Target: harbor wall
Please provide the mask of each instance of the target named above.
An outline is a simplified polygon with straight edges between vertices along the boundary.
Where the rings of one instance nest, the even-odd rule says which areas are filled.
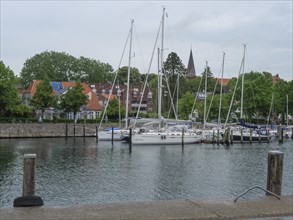
[[[57,124],[45,123],[13,124],[7,124],[0,124],[0,138],[28,138],[37,137],[35,138],[42,137],[72,137],[76,136],[77,137],[81,137],[85,136],[88,137],[92,136],[96,136],[96,128],[97,124],[67,124],[61,123]]]

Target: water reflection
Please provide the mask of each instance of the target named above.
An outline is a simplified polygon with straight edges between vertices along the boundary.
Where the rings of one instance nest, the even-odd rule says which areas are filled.
[[[288,141],[282,145],[272,144],[233,145],[229,147],[214,145],[206,145],[202,144],[190,146],[145,146],[133,147],[131,155],[128,149],[128,145],[118,143],[96,142],[95,138],[42,139],[0,139],[0,163],[1,167],[0,188],[1,207],[11,207],[14,199],[22,194],[23,153],[37,153],[37,178],[36,193],[43,198],[45,205],[56,205],[85,204],[103,202],[147,201],[172,199],[219,198],[233,198],[252,186],[259,185],[266,188],[267,154],[270,149],[278,149],[284,152],[283,194],[293,195],[293,176],[292,172],[293,158],[292,141]],[[243,198],[264,197],[264,192],[254,191]]]

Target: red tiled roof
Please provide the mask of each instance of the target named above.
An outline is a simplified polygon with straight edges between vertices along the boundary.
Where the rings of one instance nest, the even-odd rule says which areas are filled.
[[[100,108],[97,95],[96,95],[86,83],[82,83],[83,89],[84,87],[83,93],[86,95],[91,97],[87,104],[87,108],[93,110],[99,110]],[[42,80],[33,80],[32,84],[27,88],[25,92],[27,93],[31,93],[33,95],[35,94],[37,86],[41,81]],[[73,87],[77,84],[74,82],[61,82],[63,87],[64,88]],[[54,94],[57,92],[53,91],[53,95]]]
[[[219,83],[223,85],[223,86],[227,86],[230,81],[230,79],[228,78],[218,78]]]

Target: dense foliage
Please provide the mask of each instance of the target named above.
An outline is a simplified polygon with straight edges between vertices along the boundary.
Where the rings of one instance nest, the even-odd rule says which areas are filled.
[[[82,82],[88,82],[95,83],[100,82],[104,83],[112,81],[113,76],[112,72],[113,70],[111,65],[92,59],[84,57],[76,58],[73,56],[63,52],[62,53],[53,51],[45,51],[30,58],[26,60],[20,74],[22,80],[25,88],[34,80],[43,80],[46,73],[50,81],[74,81],[79,80]]]
[[[69,88],[67,92],[60,97],[60,101],[59,108],[63,110],[65,112],[70,113],[68,112],[72,112],[74,113],[74,117],[76,120],[76,113],[79,112],[81,107],[87,103],[87,97],[82,91],[84,90],[80,81],[77,81],[75,86],[71,88]]]
[[[16,78],[12,70],[8,67],[7,68],[3,62],[4,61],[0,61],[0,107],[1,105],[0,112],[0,116],[13,116],[24,117],[28,117],[30,116],[32,112],[30,108],[26,106],[21,104],[21,100],[19,96],[18,91],[15,86],[16,80]]]

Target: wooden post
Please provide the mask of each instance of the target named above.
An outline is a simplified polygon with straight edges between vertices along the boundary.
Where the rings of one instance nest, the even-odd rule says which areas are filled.
[[[268,129],[267,131],[268,139],[268,143],[270,143],[270,133]]]
[[[241,144],[243,144],[243,130],[244,129],[240,128],[241,136]]]
[[[68,136],[68,123],[66,123],[65,130],[65,135],[67,139]]]
[[[182,128],[182,147],[184,147],[184,128]]]
[[[73,129],[74,137],[75,139],[75,123]]]
[[[250,145],[252,142],[252,129],[250,127]]]
[[[283,143],[283,130],[281,126],[279,124],[278,129],[278,135],[279,143]]]
[[[219,145],[219,129],[217,129],[217,145]]]
[[[96,142],[98,142],[98,126],[96,126]]]
[[[258,128],[259,141],[260,144],[261,142],[261,135],[260,128]]]
[[[36,154],[24,154],[24,163],[23,182],[23,196],[34,196],[35,192],[35,172],[36,166],[35,162],[36,158]]]
[[[130,127],[129,132],[129,153],[133,152],[132,151],[132,130]]]
[[[268,152],[268,163],[267,190],[268,190],[278,195],[281,195],[282,184],[283,166],[283,160],[284,156],[283,152],[277,150],[273,150]]]
[[[14,200],[14,207],[35,206],[39,206],[43,205],[43,201],[40,196],[35,196],[35,185],[36,165],[36,154],[24,154],[24,160],[23,181],[23,193],[22,197],[19,197]]]
[[[230,141],[232,145],[233,143],[233,130],[230,130]]]
[[[114,133],[114,128],[112,126],[111,130],[112,134],[111,132],[111,142],[113,146]]]
[[[230,128],[227,128],[226,133],[226,144],[229,145],[230,145],[230,136],[231,138],[230,133]]]

